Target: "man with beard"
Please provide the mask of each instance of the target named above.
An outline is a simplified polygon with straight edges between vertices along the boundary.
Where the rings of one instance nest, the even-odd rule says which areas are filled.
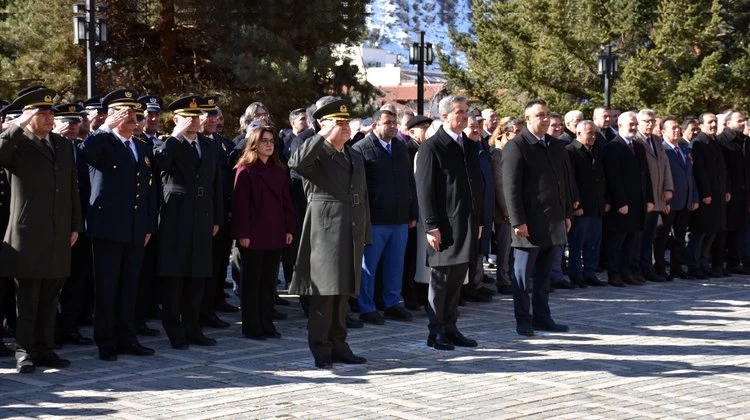
[[[693,170],[698,192],[701,202],[698,209],[692,216],[691,220],[689,244],[686,250],[686,263],[689,269],[688,274],[700,279],[704,279],[708,277],[724,277],[723,273],[711,267],[709,263],[712,245],[718,233],[726,229],[726,203],[730,201],[731,197],[729,181],[724,156],[721,148],[716,139],[718,124],[716,115],[709,113],[704,113],[699,117],[702,132],[693,138],[692,147],[694,165]]]
[[[647,214],[653,210],[653,193],[646,154],[644,146],[636,140],[637,134],[637,115],[633,112],[624,112],[618,119],[619,134],[603,147],[603,162],[608,186],[610,211],[605,215],[606,237],[606,251],[608,275],[608,284],[622,288],[625,284],[640,285],[645,284],[634,278],[630,263],[636,256],[636,242],[637,234],[643,231]]]

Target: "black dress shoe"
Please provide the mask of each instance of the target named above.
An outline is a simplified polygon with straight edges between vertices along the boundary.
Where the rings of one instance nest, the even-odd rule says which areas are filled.
[[[55,352],[50,352],[45,355],[33,359],[34,365],[39,366],[49,367],[56,368],[65,368],[71,365],[69,360],[60,358]]]
[[[348,329],[356,329],[363,328],[365,324],[361,321],[355,318],[349,314],[347,314],[346,317],[346,325]]]
[[[708,279],[709,277],[705,272],[701,271],[697,271],[689,270],[687,273],[689,277],[692,277],[693,279],[704,280]]]
[[[239,312],[239,308],[234,306],[230,304],[225,301],[223,301],[216,305],[215,310],[215,311],[219,312],[230,313],[235,313]]]
[[[218,343],[215,339],[208,337],[204,335],[200,335],[196,337],[189,337],[188,339],[188,343],[191,344],[202,346],[214,346]]]
[[[653,282],[663,282],[667,281],[665,277],[655,273],[646,273],[642,276],[647,280]]]
[[[259,334],[243,334],[244,337],[249,339],[258,340],[263,341],[261,340],[266,340],[267,336],[261,333],[257,333]]]
[[[282,298],[277,294],[275,297],[275,299],[274,304],[280,306],[289,306],[293,303],[292,302],[286,299]]]
[[[264,332],[263,335],[268,338],[272,338],[279,339],[281,338],[281,334],[279,332],[275,331],[270,331],[272,332]]]
[[[446,336],[440,335],[435,336],[428,336],[427,343],[428,346],[433,348],[437,350],[444,350],[448,351],[456,349],[455,348],[454,344],[448,340]]]
[[[174,349],[181,350],[185,350],[189,348],[189,344],[186,342],[176,342],[174,343],[170,343],[171,347]]]
[[[118,358],[116,350],[113,348],[99,348],[98,355],[99,359],[105,361],[117,361]]]
[[[535,335],[533,328],[530,326],[517,326],[516,330],[519,335],[524,336],[530,337]]]
[[[18,373],[27,374],[35,372],[35,367],[34,363],[30,357],[30,356],[26,355],[18,359],[16,363],[16,370]]]
[[[376,325],[385,325],[385,320],[381,314],[377,311],[373,311],[375,312],[361,313],[360,314],[358,319],[364,323]]]
[[[151,328],[145,323],[142,324],[136,327],[136,333],[137,335],[146,336],[157,336],[161,335],[159,330],[154,328]]]
[[[707,276],[711,278],[722,278],[725,276],[724,275],[721,271],[712,268],[712,269],[706,272]]]
[[[75,331],[68,335],[60,337],[58,341],[63,344],[86,345],[90,345],[94,344],[93,340],[90,338],[82,336],[79,331]]]
[[[498,284],[497,286],[497,290],[499,294],[506,295],[511,295],[513,294],[512,287],[511,285],[502,284]]]
[[[488,296],[495,296],[496,294],[496,292],[484,286],[477,289],[475,290],[479,291],[477,292]]]
[[[234,283],[230,281],[224,281],[224,285],[223,288],[226,289],[233,289],[234,287]]]
[[[446,334],[446,338],[454,345],[460,347],[477,347],[478,343],[474,340],[468,338],[464,336],[460,332],[456,332],[452,334]]]
[[[201,319],[201,325],[207,327],[217,328],[221,329],[225,329],[230,327],[229,323],[222,320],[215,314],[213,314],[207,317]]]
[[[578,288],[565,280],[559,280],[551,284],[551,287],[555,289],[565,289],[570,290]]]
[[[363,357],[355,355],[351,353],[347,355],[335,355],[337,354],[332,355],[332,361],[334,362],[348,364],[367,364],[367,359]]]
[[[319,358],[315,358],[315,359],[314,363],[317,368],[324,369],[332,369],[333,365],[331,358],[327,357],[323,357]]]
[[[487,303],[492,301],[492,296],[489,296],[480,292],[476,289],[470,288],[463,288],[461,293],[461,297],[465,300],[469,302],[474,302]]]
[[[533,329],[537,330],[553,332],[568,332],[569,328],[567,325],[559,324],[552,322],[541,324],[532,324]]]
[[[392,320],[409,322],[413,320],[413,314],[403,307],[403,306],[398,305],[391,307],[384,310],[384,317]]]
[[[155,353],[155,349],[145,347],[138,343],[134,343],[124,346],[118,346],[117,350],[119,354],[126,354],[140,356],[149,356]]]
[[[691,279],[696,279],[693,276],[681,270],[674,270],[672,271],[671,271],[669,276],[671,280],[675,278],[684,279],[688,280]]]
[[[583,281],[587,284],[591,286],[599,287],[606,286],[607,282],[599,280],[597,277],[584,277]]]
[[[273,310],[272,319],[275,320],[284,320],[288,319],[288,315],[275,309]]]

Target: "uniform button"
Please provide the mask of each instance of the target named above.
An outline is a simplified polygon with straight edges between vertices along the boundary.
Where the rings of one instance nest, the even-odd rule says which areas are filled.
[[[140,174],[140,172],[137,172],[136,175],[139,176]]]
[[[138,194],[136,194],[136,198],[139,198],[141,196]]]
[[[113,169],[117,169],[117,165],[113,165]]]
[[[140,186],[140,182],[139,183],[138,181],[137,186]]]
[[[138,205],[136,205],[135,204],[134,209],[137,209],[138,207]]]
[[[352,222],[352,225],[353,227],[357,225],[356,224],[355,222]]]

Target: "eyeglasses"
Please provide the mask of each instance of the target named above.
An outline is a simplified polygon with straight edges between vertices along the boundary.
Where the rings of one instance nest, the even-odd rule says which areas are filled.
[[[264,138],[259,141],[261,144],[274,145],[275,143],[274,139],[273,138],[269,139],[266,139]]]
[[[652,124],[656,122],[656,120],[654,119],[643,119],[645,120],[640,120],[643,122],[648,124]]]

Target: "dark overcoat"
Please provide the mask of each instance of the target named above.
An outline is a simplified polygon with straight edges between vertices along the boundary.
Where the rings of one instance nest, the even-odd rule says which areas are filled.
[[[598,142],[589,150],[583,144],[578,141],[573,141],[565,147],[569,155],[574,179],[578,190],[580,202],[579,208],[583,211],[583,217],[604,217],[604,212],[606,185],[605,174],[603,164],[602,151]]]
[[[712,197],[711,204],[700,203],[697,211],[691,216],[691,230],[697,232],[712,233],[726,230],[726,208],[725,193],[730,191],[729,180],[723,153],[716,139],[710,137],[703,132],[694,137],[691,144],[694,165],[693,170],[699,197],[702,201],[706,197]]]
[[[30,130],[13,125],[0,135],[0,167],[6,168],[10,176],[11,194],[9,223],[0,252],[0,277],[33,278],[47,279],[68,277],[70,273],[71,257],[71,232],[81,232],[83,227],[77,182],[77,173],[71,141],[55,133],[49,133],[50,142],[55,151],[54,155]]]
[[[214,143],[199,133],[198,138],[202,154],[198,167],[193,162],[193,151],[187,140],[170,137],[155,144],[154,153],[156,164],[161,173],[163,196],[158,223],[157,274],[164,277],[181,277],[206,278],[212,276],[212,251],[213,225],[223,225],[223,207],[222,180],[219,167],[222,157]]]
[[[132,152],[111,132],[99,131],[85,140],[79,147],[79,158],[83,160],[91,167],[90,176],[90,185],[91,191],[86,220],[87,233],[89,237],[107,239],[112,241],[137,245],[144,243],[145,235],[153,233],[156,229],[157,211],[157,189],[154,181],[153,162],[153,150],[141,141],[131,139],[138,153],[138,162],[134,160]]]
[[[288,166],[303,177],[304,187],[308,202],[303,223],[297,260],[289,293],[303,295],[346,295],[354,297],[359,293],[364,246],[371,242],[371,228],[366,178],[363,157],[349,146],[344,147],[345,158],[339,155],[335,148],[320,135],[316,134],[304,142],[293,152]]]
[[[427,246],[427,259],[429,267],[441,267],[473,262],[478,248],[478,230],[482,222],[482,214],[483,202],[481,173],[479,167],[477,145],[462,134],[464,149],[440,126],[436,133],[421,145],[417,154],[415,174],[421,222],[426,232],[436,229],[440,229],[441,243],[439,252]]]
[[[644,146],[637,141],[633,141],[633,151],[628,145],[626,141],[618,135],[604,146],[603,153],[603,160],[607,183],[607,195],[611,208],[605,216],[605,225],[608,230],[616,232],[637,232],[644,230],[648,202],[652,202],[654,196],[649,171],[649,167]],[[618,208],[628,205],[628,213],[624,215],[618,212]]]
[[[504,191],[512,227],[527,224],[529,237],[512,236],[512,246],[518,248],[542,248],[567,243],[565,220],[572,218],[572,197],[569,188],[571,184],[567,153],[562,142],[545,134],[547,146],[543,146],[537,137],[525,127],[518,136],[506,144],[502,153],[502,163]]]
[[[748,138],[742,134],[730,129],[726,129],[716,137],[722,150],[731,187],[731,199],[726,205],[726,230],[735,231],[744,229],[748,216],[748,209],[750,205],[750,194],[748,190],[750,186],[750,149],[746,150],[750,145],[746,145]]]

